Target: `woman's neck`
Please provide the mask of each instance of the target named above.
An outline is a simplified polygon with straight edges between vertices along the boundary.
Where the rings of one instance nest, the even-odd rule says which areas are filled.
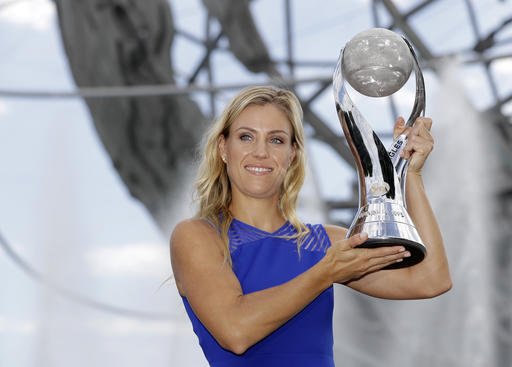
[[[280,210],[279,211],[277,200],[271,200],[250,198],[246,198],[243,200],[233,200],[230,206],[230,212],[236,219],[255,227],[270,232],[272,232],[280,228],[284,223],[286,219],[283,216]]]

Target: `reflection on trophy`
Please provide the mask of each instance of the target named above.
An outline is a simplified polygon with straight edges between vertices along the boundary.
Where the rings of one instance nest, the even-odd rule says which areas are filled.
[[[362,232],[368,233],[368,239],[361,247],[373,248],[385,246],[402,245],[411,253],[411,257],[386,268],[400,268],[414,265],[422,261],[426,253],[426,249],[406,209],[405,196],[405,185],[408,162],[399,156],[405,146],[407,139],[404,134],[396,138],[388,151],[371,127],[351,100],[345,87],[345,79],[353,89],[366,96],[375,97],[389,96],[399,90],[408,80],[414,68],[416,83],[416,94],[413,108],[406,125],[411,128],[417,118],[425,112],[425,93],[423,77],[414,50],[406,39],[387,29],[374,28],[358,34],[345,45],[340,54],[333,77],[333,86],[337,112],[345,135],[356,163],[359,182],[359,208],[346,237]]]

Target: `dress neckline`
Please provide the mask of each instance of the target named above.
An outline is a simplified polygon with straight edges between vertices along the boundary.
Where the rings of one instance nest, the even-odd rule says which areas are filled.
[[[276,235],[285,230],[292,224],[287,220],[279,228],[272,232],[269,232],[249,224],[240,220],[236,218],[232,218],[234,223],[240,225],[253,232],[258,232],[265,235]]]

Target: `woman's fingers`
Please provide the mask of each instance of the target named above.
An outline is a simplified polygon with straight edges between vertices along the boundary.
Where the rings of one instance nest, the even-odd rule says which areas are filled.
[[[364,243],[368,238],[368,237],[367,233],[363,232],[360,233],[352,236],[347,239],[347,245],[351,247],[352,248],[354,248]]]
[[[427,117],[418,117],[412,127],[407,127],[404,118],[400,116],[396,119],[393,130],[393,138],[395,139],[399,136],[403,134],[408,136],[413,135],[421,135],[425,137],[430,136],[430,132],[432,125],[432,119]]]
[[[364,232],[352,236],[337,243],[341,252],[346,253],[351,251],[355,256],[359,256],[363,262],[366,262],[372,266],[376,264],[384,263],[405,257],[410,256],[410,254],[402,245],[392,246],[386,246],[374,248],[368,248],[358,247],[361,245],[368,239],[368,235]]]
[[[353,235],[348,238],[337,241],[334,245],[337,246],[338,249],[342,251],[348,251],[352,249],[357,247],[362,244],[368,239],[368,235],[366,233],[362,232],[361,233]]]
[[[380,249],[387,249],[380,254],[380,256],[376,256],[369,259],[369,269],[375,268],[379,269],[389,265],[396,262],[401,262],[405,258],[411,256],[410,252],[404,248],[400,246],[394,246],[390,247],[384,247]]]
[[[383,258],[389,256],[394,256],[398,254],[401,254],[407,250],[404,247],[399,245],[395,246],[388,246],[373,248],[362,248],[358,246],[362,245],[368,238],[368,234],[361,232],[350,237],[337,242],[337,244],[341,250],[345,250],[356,249],[359,251],[363,252],[367,260],[371,260],[373,258]]]
[[[417,124],[412,128],[415,132],[414,136],[415,135],[419,136],[429,141],[433,142],[433,138],[430,132],[432,125],[432,120],[429,118],[418,118],[417,120]]]
[[[411,134],[408,139],[407,143],[401,154],[402,158],[408,159],[413,153],[418,152],[421,154],[429,154],[433,149],[434,144],[433,140],[430,136],[426,137],[419,135],[413,135]]]
[[[368,238],[367,233],[361,233],[336,242],[328,251],[324,259],[333,272],[333,279],[342,283],[350,280],[359,278],[367,274],[381,269],[393,263],[403,261],[402,259],[411,255],[402,245],[373,248],[366,248],[360,247]]]
[[[431,130],[432,124],[433,122],[431,118],[423,117],[421,117],[417,119],[421,121],[422,121],[425,128],[430,132]]]
[[[430,132],[432,126],[432,122],[431,118],[421,117],[416,120],[414,125],[408,133],[407,143],[401,153],[401,157],[405,159],[410,160],[409,165],[409,169],[418,172],[420,172],[428,156],[433,149],[434,141]]]
[[[405,121],[403,117],[400,116],[396,119],[393,131],[393,139],[395,139],[402,134],[406,133],[407,128],[405,125]]]

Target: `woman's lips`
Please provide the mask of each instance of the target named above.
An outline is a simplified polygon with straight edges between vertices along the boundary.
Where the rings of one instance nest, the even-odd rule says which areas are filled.
[[[252,165],[246,165],[244,168],[251,173],[259,175],[261,175],[269,173],[273,171],[273,169],[269,167]]]

